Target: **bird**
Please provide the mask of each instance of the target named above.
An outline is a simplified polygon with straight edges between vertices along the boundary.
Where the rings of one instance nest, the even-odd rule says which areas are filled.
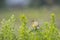
[[[39,30],[39,22],[36,20],[32,20],[31,23],[32,28],[31,26],[32,29],[29,31],[29,33]]]
[[[39,27],[39,22],[35,20],[32,20],[32,25],[33,29],[37,30]]]

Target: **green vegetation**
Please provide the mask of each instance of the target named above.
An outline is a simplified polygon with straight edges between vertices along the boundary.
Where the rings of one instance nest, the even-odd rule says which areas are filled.
[[[51,20],[50,23],[47,22],[44,23],[44,25],[41,26],[41,25],[39,29],[35,30],[33,29],[33,31],[31,29],[29,29],[29,27],[27,26],[28,23],[27,23],[27,18],[25,17],[25,15],[23,15],[20,17],[20,20],[21,20],[21,26],[19,28],[17,32],[18,32],[18,34],[17,33],[14,33],[14,29],[12,28],[12,26],[15,22],[16,21],[16,18],[14,17],[14,15],[11,16],[11,18],[9,18],[8,20],[3,20],[3,21],[1,21],[1,25],[2,25],[0,30],[0,40],[60,40],[60,33],[56,25],[56,23],[55,23],[55,16],[54,13],[51,14]],[[32,27],[33,28],[33,27]],[[17,35],[16,34],[17,34]]]

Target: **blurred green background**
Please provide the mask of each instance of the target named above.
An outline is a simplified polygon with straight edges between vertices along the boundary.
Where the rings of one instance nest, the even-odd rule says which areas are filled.
[[[10,0],[0,0],[0,21],[2,21],[2,19],[3,19],[5,18],[8,19],[13,13],[18,20],[16,21],[17,26],[19,26],[20,24],[19,24],[20,22],[19,22],[20,15],[25,14],[27,16],[28,20],[30,21],[28,22],[28,26],[32,19],[37,20],[39,21],[40,25],[42,25],[45,22],[47,21],[50,22],[50,15],[51,13],[55,13],[55,16],[56,16],[56,23],[58,28],[60,28],[60,0],[29,0],[29,1],[27,0],[24,1],[24,0],[22,1],[20,0],[20,2],[18,2],[19,0],[17,1],[17,0],[14,0],[12,1],[12,0],[10,1]],[[11,4],[11,3],[13,3]],[[12,5],[12,4],[14,4]]]

